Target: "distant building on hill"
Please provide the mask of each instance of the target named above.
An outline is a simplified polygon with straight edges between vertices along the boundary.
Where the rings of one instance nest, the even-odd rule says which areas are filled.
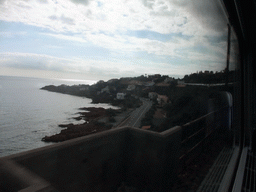
[[[126,94],[124,93],[117,93],[117,97],[115,97],[119,100],[124,100]]]
[[[128,86],[127,90],[130,91],[135,90],[136,86],[134,85],[128,85]]]
[[[164,80],[164,83],[170,83],[174,81],[174,78],[168,77]]]
[[[162,106],[168,103],[169,102],[169,98],[165,95],[158,95],[157,101],[160,106]]]
[[[155,84],[152,80],[152,82],[147,82],[146,81],[145,86],[150,87],[154,85]]]
[[[132,85],[140,85],[144,84],[140,81],[136,80],[133,80],[129,81],[129,84]]]
[[[80,85],[79,91],[80,90],[81,91],[85,91],[89,90],[89,87],[91,86],[87,85]]]
[[[158,96],[159,95],[155,92],[149,92],[148,97],[151,99],[157,98]]]

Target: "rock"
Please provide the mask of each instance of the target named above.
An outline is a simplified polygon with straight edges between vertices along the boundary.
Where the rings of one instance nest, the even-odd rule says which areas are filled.
[[[45,136],[43,139],[42,137],[42,141],[49,142],[59,142],[75,138],[91,134],[104,131],[110,129],[111,127],[104,124],[102,124],[95,122],[90,122],[92,123],[87,123],[75,125],[73,124],[68,124],[67,128],[62,130],[61,131],[60,133],[50,136]]]
[[[58,126],[63,128],[73,126],[75,124],[71,123],[68,123],[70,124],[59,124]]]
[[[82,120],[82,117],[78,116],[80,117],[74,117],[72,118],[79,121]]]

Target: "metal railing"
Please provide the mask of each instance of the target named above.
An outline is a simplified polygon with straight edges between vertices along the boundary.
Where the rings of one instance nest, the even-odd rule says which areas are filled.
[[[225,107],[207,114],[197,119],[183,125],[182,128],[182,136],[181,149],[181,153],[179,158],[181,171],[192,161],[197,157],[204,151],[207,150],[208,146],[213,143],[218,136],[217,132],[221,130],[221,131],[225,131],[229,129],[228,120],[229,112],[229,107],[225,105]]]

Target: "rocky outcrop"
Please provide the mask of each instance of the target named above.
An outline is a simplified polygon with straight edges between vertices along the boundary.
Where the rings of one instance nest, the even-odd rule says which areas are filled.
[[[92,107],[88,107],[86,108],[81,108],[79,109],[84,111],[83,112],[79,112],[80,116],[81,117],[75,117],[78,119],[82,119],[86,121],[85,123],[76,125],[72,124],[73,123],[67,124],[60,124],[59,127],[66,128],[66,129],[61,130],[61,132],[57,134],[50,136],[45,136],[42,140],[42,141],[49,142],[59,142],[79,137],[99,132],[107,130],[111,128],[111,125],[106,124],[97,122],[98,119],[103,117],[108,116],[107,111],[106,109],[99,107],[101,108]]]
[[[78,125],[70,125],[65,129],[61,130],[61,132],[57,134],[50,136],[44,136],[46,137],[42,138],[42,141],[49,142],[59,142],[87,135],[92,134],[97,132],[101,132],[107,130],[111,128],[112,127],[105,124],[101,124],[96,122],[92,122],[90,123],[86,123]]]
[[[79,112],[80,116],[81,114],[82,119],[86,120],[84,121],[89,121],[89,122],[96,119],[100,117],[106,116],[107,115],[106,113],[106,109],[99,107],[100,108],[92,107],[87,107],[83,108],[80,108],[80,110],[84,110],[87,112]]]
[[[68,124],[59,124],[58,126],[62,128],[69,127],[75,125],[72,123]]]

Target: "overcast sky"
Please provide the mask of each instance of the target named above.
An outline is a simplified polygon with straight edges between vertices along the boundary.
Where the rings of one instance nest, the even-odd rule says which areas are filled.
[[[219,71],[225,68],[227,40],[227,23],[222,10],[217,1],[193,0],[0,0],[0,75],[32,76],[37,77],[106,80],[113,78],[138,76],[144,74],[160,74],[179,77],[201,70]]]

